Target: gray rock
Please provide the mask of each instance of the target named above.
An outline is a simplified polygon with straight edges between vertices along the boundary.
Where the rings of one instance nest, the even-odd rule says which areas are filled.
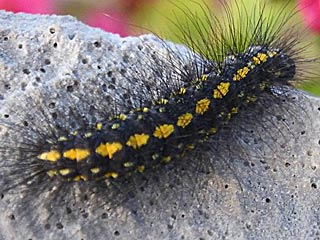
[[[270,106],[263,102],[255,109],[262,111],[261,116],[242,115],[212,141],[212,145],[202,153],[198,152],[186,158],[181,165],[165,166],[163,170],[154,171],[147,181],[137,179],[137,185],[128,192],[121,188],[118,195],[125,196],[116,204],[110,204],[107,190],[104,197],[91,186],[87,189],[85,183],[70,185],[63,198],[53,199],[56,189],[38,185],[30,185],[29,192],[3,192],[0,203],[0,239],[202,239],[320,239],[320,178],[320,137],[320,100],[299,91],[290,91],[282,94],[288,105],[281,103]],[[0,11],[0,108],[1,118],[10,123],[27,123],[21,128],[4,124],[1,134],[1,142],[18,145],[26,131],[32,127],[38,127],[42,132],[50,118],[43,118],[40,113],[43,109],[57,118],[58,123],[72,128],[70,113],[76,110],[75,118],[84,115],[89,122],[110,115],[117,111],[125,111],[158,97],[181,81],[181,75],[195,71],[196,63],[188,61],[193,53],[183,46],[166,42],[152,35],[124,38],[86,26],[71,17],[14,14]],[[8,160],[22,159],[15,154],[6,159],[8,152],[1,149],[0,174],[3,179],[7,171]],[[28,173],[22,167],[14,178]],[[39,187],[38,195],[31,192]]]

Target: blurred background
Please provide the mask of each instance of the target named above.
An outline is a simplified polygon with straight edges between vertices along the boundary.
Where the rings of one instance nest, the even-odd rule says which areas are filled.
[[[320,56],[320,0],[236,0],[180,0],[176,1],[172,0],[97,0],[93,1],[81,0],[0,0],[0,9],[15,12],[21,12],[37,14],[49,14],[72,15],[90,26],[97,27],[109,32],[116,33],[123,37],[130,35],[139,35],[152,32],[166,39],[176,42],[183,42],[177,28],[189,28],[194,31],[185,15],[192,11],[198,19],[205,21],[206,17],[202,8],[210,8],[213,13],[218,16],[224,12],[222,4],[227,2],[231,6],[231,10],[240,5],[245,5],[246,9],[255,9],[257,2],[265,3],[266,9],[266,13],[272,9],[283,9],[284,5],[289,5],[285,9],[288,13],[297,6],[299,13],[294,16],[292,23],[302,29],[305,33],[302,45],[308,44],[308,50],[311,56]],[[301,87],[303,89],[320,96],[320,74],[316,73],[312,82],[309,82]],[[320,58],[317,63],[320,67]],[[178,21],[181,26],[176,26]],[[283,11],[283,16],[287,13]],[[279,17],[279,21],[284,20]]]

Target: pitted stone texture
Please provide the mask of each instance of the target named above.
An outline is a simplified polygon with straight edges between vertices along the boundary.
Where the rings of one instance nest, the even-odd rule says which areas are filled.
[[[94,103],[109,101],[111,107],[105,111],[114,112],[114,104],[121,111],[121,105],[128,105],[133,106],[136,101],[133,96],[143,95],[150,96],[150,90],[156,95],[156,91],[162,83],[160,82],[147,88],[141,83],[135,81],[143,76],[146,81],[154,77],[150,72],[138,70],[142,67],[152,63],[147,59],[158,59],[157,64],[161,64],[163,59],[167,59],[168,51],[187,52],[186,48],[167,43],[152,35],[146,35],[139,37],[131,37],[121,38],[117,35],[107,33],[99,29],[90,28],[70,16],[47,16],[20,14],[13,14],[2,11],[0,17],[1,30],[0,35],[0,65],[1,69],[0,76],[3,83],[0,87],[0,98],[5,101],[19,97],[21,102],[21,96],[30,95],[35,98],[36,94],[30,92],[40,91],[41,92],[48,91],[52,101],[46,101],[53,106],[60,104],[55,100],[69,97],[75,101],[74,94],[81,98],[85,98],[88,91],[94,96]],[[161,74],[163,79],[177,78],[177,76],[170,76],[170,67],[162,68]],[[189,63],[185,58],[176,59],[175,65],[187,68]],[[89,106],[93,99],[88,99]],[[136,66],[136,69],[131,66]]]
[[[210,164],[214,164],[215,171],[209,175],[205,172],[197,172],[197,176],[187,176],[186,180],[173,185],[162,185],[158,187],[144,186],[143,194],[128,200],[125,207],[121,205],[108,211],[102,207],[93,214],[85,209],[73,214],[61,204],[63,210],[35,208],[35,212],[19,213],[20,194],[1,196],[0,207],[0,239],[172,239],[316,239],[320,237],[320,210],[319,205],[320,189],[320,100],[297,91],[295,114],[276,108],[268,109],[269,115],[265,116],[262,129],[256,127],[250,132],[250,122],[240,138],[245,143],[235,150],[223,146],[207,158]],[[81,104],[78,99],[87,99],[84,108],[107,100],[110,106],[105,112],[112,111],[114,106],[125,109],[127,105],[134,106],[136,100],[135,96],[144,95],[147,99],[163,82],[158,83],[149,90],[143,86],[148,82],[141,83],[141,73],[145,76],[144,80],[154,76],[155,72],[149,73],[153,57],[162,58],[161,64],[172,63],[172,59],[166,60],[169,46],[178,53],[175,63],[177,68],[193,67],[193,63],[187,62],[189,52],[186,48],[162,41],[152,35],[125,38],[88,27],[70,17],[30,15],[0,12],[0,109],[1,115],[9,114],[12,121],[24,119],[23,114],[31,109],[23,99],[32,99],[48,106],[59,109],[69,104]],[[164,69],[164,73],[158,73],[167,84],[173,84],[171,80],[170,68]],[[33,204],[36,206],[45,200],[46,193],[35,197]],[[305,121],[296,121],[295,116],[309,116]],[[50,97],[41,100],[41,92]],[[28,221],[35,215],[40,216],[34,221]],[[194,184],[194,178],[205,184]],[[218,156],[227,161],[214,161]],[[149,199],[142,199],[143,196],[153,196]],[[193,186],[198,188],[195,194]],[[171,172],[170,177],[177,173]]]

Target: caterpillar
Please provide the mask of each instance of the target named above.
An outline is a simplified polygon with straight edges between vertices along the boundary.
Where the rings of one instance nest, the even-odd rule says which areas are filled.
[[[95,130],[80,129],[65,136],[59,136],[58,141],[51,144],[38,153],[37,159],[43,162],[49,176],[57,176],[69,181],[90,180],[105,178],[117,178],[131,173],[135,171],[142,172],[146,169],[150,169],[162,163],[167,163],[176,158],[181,158],[187,150],[194,148],[196,144],[200,144],[213,134],[234,115],[238,112],[238,108],[245,107],[262,93],[265,89],[279,82],[284,85],[295,76],[295,63],[286,54],[278,49],[259,46],[252,46],[239,56],[229,56],[224,60],[221,69],[200,76],[200,79],[195,79],[190,87],[181,87],[177,92],[158,100],[157,102],[149,106],[135,109],[127,113],[122,113],[110,120],[96,123]]]
[[[52,114],[50,107],[55,108],[55,103],[47,107],[27,99],[27,106],[31,106],[31,114],[26,113],[27,122],[22,118],[23,126],[14,123],[6,119],[1,121],[2,127],[9,132],[3,133],[1,152],[1,191],[6,195],[7,191],[22,194],[22,205],[18,208],[27,209],[21,219],[28,222],[26,229],[38,229],[31,226],[42,224],[43,215],[50,215],[44,221],[44,227],[32,232],[31,238],[80,238],[76,231],[71,233],[61,231],[74,221],[81,225],[82,221],[76,218],[68,219],[68,214],[78,208],[71,205],[73,194],[83,196],[82,202],[75,201],[84,219],[88,218],[89,208],[101,210],[110,230],[117,223],[112,216],[118,208],[129,208],[132,215],[128,214],[128,218],[138,218],[135,229],[145,228],[138,223],[146,217],[137,206],[141,197],[144,205],[147,200],[154,208],[147,213],[151,215],[156,213],[159,208],[165,213],[165,207],[152,203],[160,194],[172,196],[165,202],[180,196],[170,195],[170,188],[182,191],[187,177],[194,178],[204,170],[211,170],[207,156],[217,152],[215,161],[226,158],[218,155],[220,150],[215,152],[213,148],[227,148],[228,141],[233,149],[239,150],[232,142],[234,134],[245,133],[245,120],[249,120],[249,125],[258,125],[263,119],[261,109],[267,114],[266,104],[272,104],[290,113],[290,96],[286,95],[292,87],[291,83],[304,78],[302,65],[311,62],[303,58],[294,32],[284,32],[284,26],[291,16],[282,16],[280,11],[277,18],[283,18],[279,25],[263,13],[263,8],[256,19],[251,20],[245,11],[242,16],[248,18],[245,28],[235,30],[236,24],[232,16],[226,34],[213,16],[208,15],[207,20],[219,29],[204,28],[196,22],[196,15],[186,12],[198,29],[198,33],[208,47],[207,51],[199,49],[201,43],[195,41],[189,34],[188,30],[182,29],[190,47],[199,53],[185,53],[174,50],[169,43],[161,42],[169,55],[168,61],[161,60],[161,54],[155,54],[153,59],[147,54],[137,61],[137,67],[133,66],[119,70],[122,75],[128,77],[132,87],[138,89],[137,96],[131,96],[133,105],[121,100],[126,98],[116,93],[114,107],[122,109],[106,114],[104,109],[108,104],[102,101],[94,103],[94,107],[101,111],[98,121],[76,104],[83,104],[90,108],[92,103],[83,96],[79,96],[79,101],[70,102],[71,110]],[[125,230],[116,230],[106,234],[100,224],[101,218],[94,218],[84,228],[85,235],[84,239],[121,237],[126,238]],[[190,64],[184,69],[177,66],[185,57]],[[46,204],[45,213],[37,212],[37,203]],[[154,79],[146,79],[144,71],[140,69],[143,64]],[[10,138],[10,134],[22,132],[19,138]],[[118,90],[126,91],[130,87],[118,85]],[[148,190],[148,184],[159,185],[159,190],[156,186]],[[91,235],[89,230],[93,225],[96,233]],[[203,37],[203,33],[210,33],[208,40]],[[57,228],[50,232],[54,221]],[[164,235],[155,231],[154,237]],[[167,79],[164,74],[166,70],[170,72]],[[169,234],[165,238],[178,238]],[[43,93],[43,99],[49,98],[47,94]],[[169,229],[173,228],[173,224],[167,224]],[[176,188],[165,185],[176,184]],[[103,212],[107,207],[110,213]],[[66,222],[62,225],[61,218]],[[229,8],[225,6],[228,15]],[[64,119],[63,115],[70,115]],[[135,70],[138,74],[132,75]]]

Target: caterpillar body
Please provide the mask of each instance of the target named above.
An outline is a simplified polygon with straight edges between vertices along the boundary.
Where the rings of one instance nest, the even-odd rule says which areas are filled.
[[[225,59],[219,72],[215,71],[202,75],[198,79],[194,79],[190,85],[179,89],[170,96],[160,99],[153,105],[132,110],[128,113],[122,113],[110,120],[96,123],[95,130],[89,131],[81,129],[66,136],[60,136],[54,145],[48,144],[48,149],[39,153],[38,159],[46,162],[45,168],[49,176],[59,175],[58,176],[69,181],[90,180],[105,178],[116,178],[135,171],[140,172],[183,156],[188,149],[192,149],[217,132],[221,125],[225,124],[237,113],[238,109],[256,100],[264,92],[276,83],[287,85],[295,74],[295,66],[293,60],[278,49],[268,48],[264,46],[251,46],[245,52],[235,56],[229,56]]]
[[[22,125],[3,118],[0,122],[1,128],[14,135],[21,132],[21,137],[9,138],[6,132],[0,136],[0,190],[4,199],[7,193],[22,193],[23,197],[17,207],[24,210],[22,219],[27,219],[30,236],[41,239],[47,237],[46,233],[33,231],[38,224],[55,233],[63,228],[63,224],[78,222],[78,217],[69,219],[70,213],[76,209],[87,218],[89,210],[103,209],[101,218],[108,224],[100,224],[100,215],[89,222],[88,227],[98,231],[105,226],[116,230],[105,235],[111,238],[120,234],[118,229],[122,226],[121,235],[127,228],[127,218],[136,218],[137,226],[132,227],[142,236],[139,228],[144,219],[152,218],[151,225],[158,221],[150,215],[165,212],[163,205],[178,198],[171,192],[171,198],[165,199],[171,189],[187,193],[189,197],[196,191],[198,175],[212,173],[211,164],[228,159],[215,148],[240,154],[241,146],[235,146],[241,141],[234,141],[234,136],[241,138],[243,132],[251,133],[247,126],[261,126],[268,133],[285,131],[281,129],[272,129],[274,123],[267,124],[262,121],[271,106],[275,106],[292,116],[290,105],[298,106],[287,94],[300,79],[306,79],[304,64],[311,63],[304,56],[295,31],[285,29],[286,24],[291,18],[291,12],[287,15],[279,11],[275,18],[264,15],[264,8],[251,18],[245,9],[238,9],[239,19],[246,19],[245,25],[237,24],[227,4],[225,8],[228,20],[226,26],[207,12],[206,20],[209,26],[198,22],[197,15],[185,10],[187,16],[197,30],[199,41],[185,28],[178,24],[186,42],[193,52],[175,51],[169,43],[161,40],[168,54],[167,61],[161,59],[161,53],[145,54],[135,64],[121,66],[118,73],[131,82],[129,86],[118,83],[117,90],[130,92],[131,87],[139,90],[130,96],[133,103],[126,103],[116,90],[113,96],[116,103],[110,107],[122,109],[105,113],[108,103],[95,102],[94,94],[89,91],[88,96],[80,96],[79,102],[69,102],[75,111],[71,110],[66,120],[58,114],[51,114],[50,106],[28,100],[26,104],[31,110],[26,121],[22,118]],[[91,104],[93,98],[93,107],[99,110],[98,117],[86,118],[91,115],[76,105],[80,103],[87,106]],[[130,210],[124,220],[117,216],[118,207]],[[77,230],[71,233],[50,236],[54,238],[71,238],[77,235]],[[268,157],[250,145],[257,154],[261,154],[260,163],[265,163]],[[152,79],[146,79],[144,71],[141,64],[151,73]],[[152,210],[140,216],[147,204]],[[184,57],[190,65],[177,64]],[[50,90],[45,89],[44,99],[51,95]],[[80,235],[82,239],[92,239],[93,235],[87,234],[87,238]],[[175,211],[180,213],[179,206],[187,204],[182,201]],[[58,228],[52,231],[52,220]],[[130,69],[138,75],[126,74]],[[176,212],[168,217],[176,220]],[[161,235],[163,238],[178,239],[174,237]],[[103,233],[95,238],[105,239]],[[161,204],[153,204],[159,197]],[[169,77],[164,76],[164,71],[169,71]],[[174,224],[167,224],[170,231]],[[128,63],[128,58],[124,58],[123,62]],[[94,46],[102,46],[95,41]],[[305,121],[301,115],[297,119]],[[70,92],[78,97],[77,92]]]

